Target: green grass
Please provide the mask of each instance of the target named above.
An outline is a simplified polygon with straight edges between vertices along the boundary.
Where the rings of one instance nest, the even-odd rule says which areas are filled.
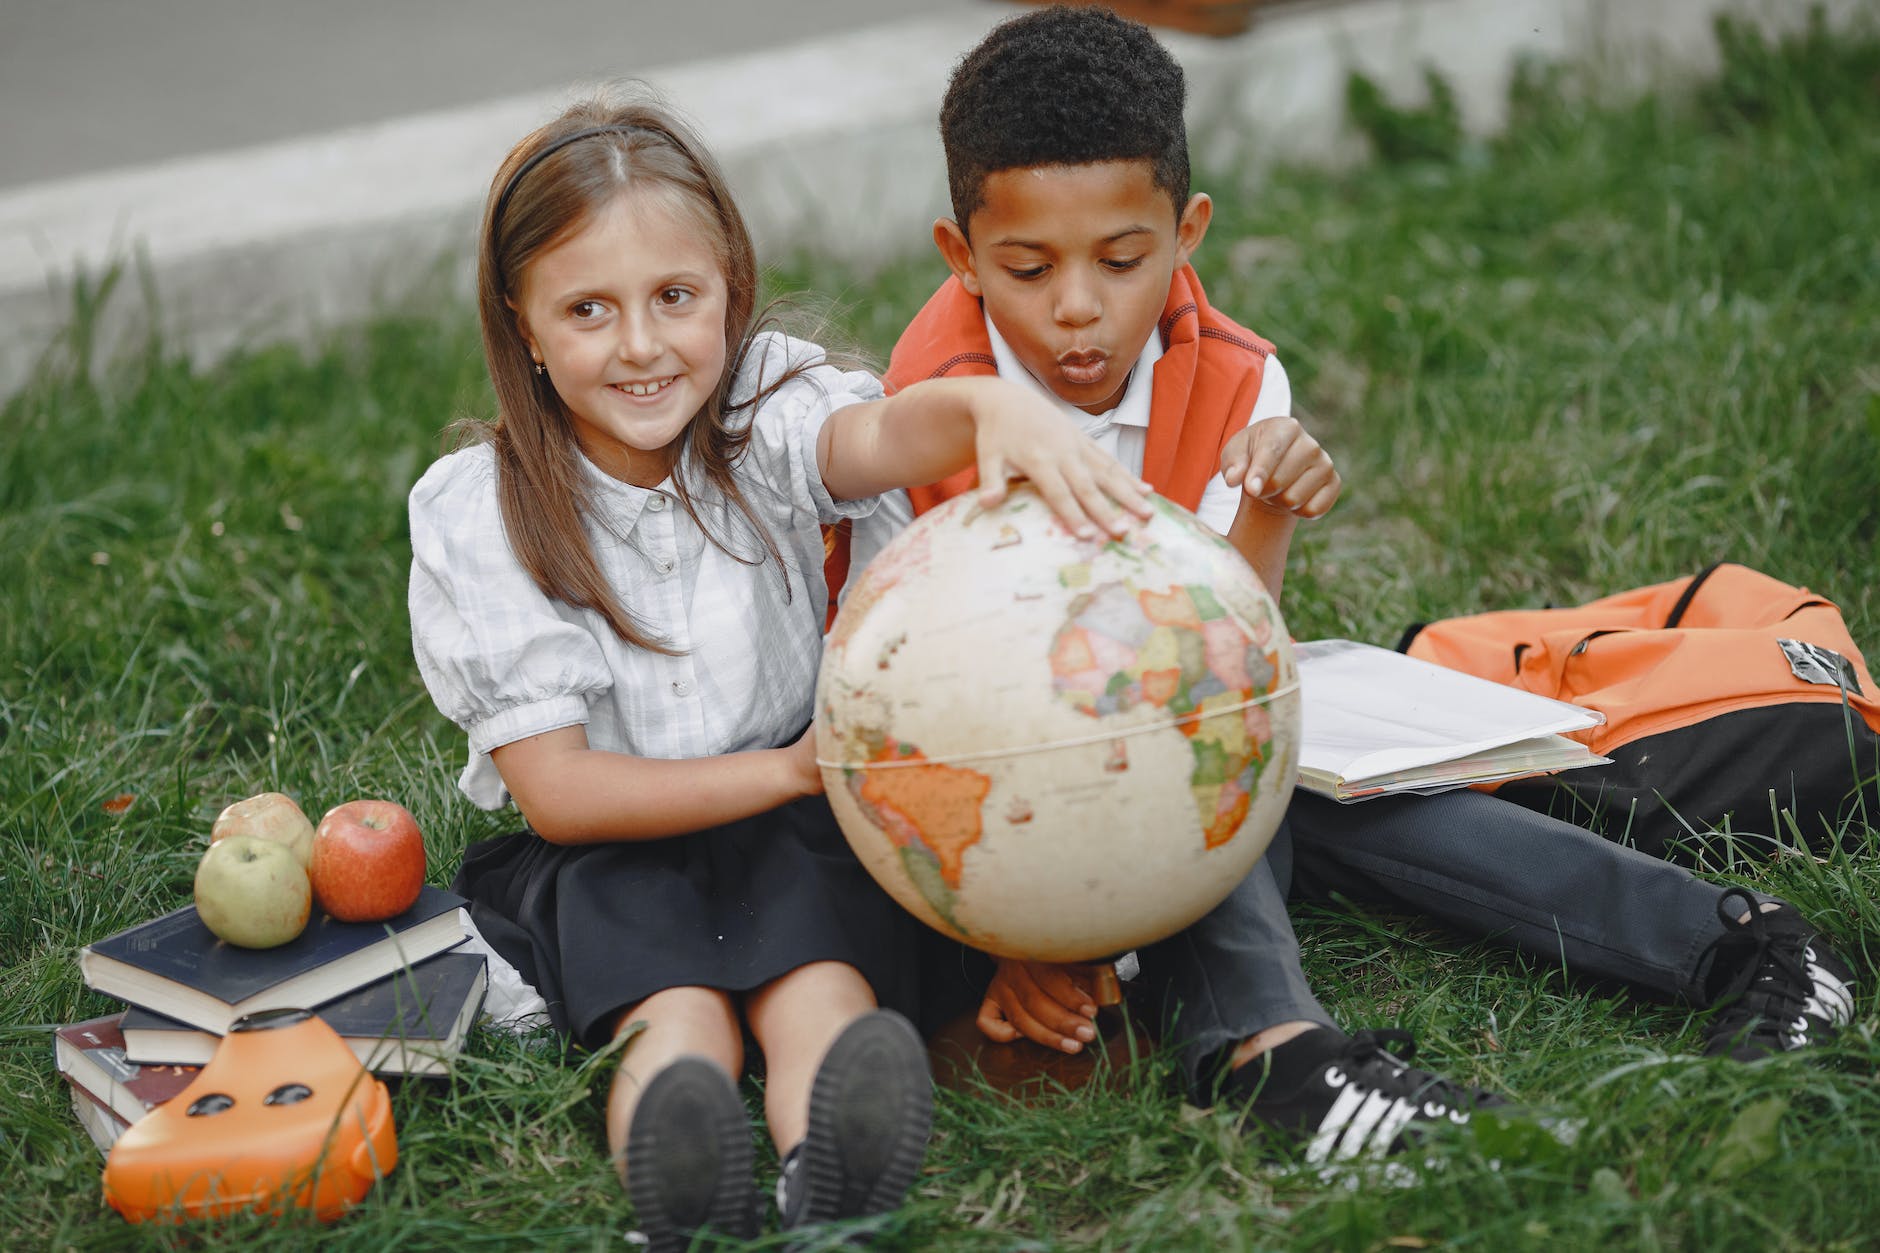
[[[1333,516],[1301,531],[1286,590],[1293,632],[1392,642],[1405,622],[1486,608],[1572,602],[1734,558],[1833,597],[1862,641],[1880,640],[1880,587],[1874,579],[1880,450],[1880,42],[1816,34],[1777,48],[1735,33],[1716,82],[1623,105],[1588,104],[1567,70],[1525,75],[1508,135],[1485,144],[1361,97],[1384,161],[1343,175],[1281,170],[1250,190],[1213,178],[1219,216],[1199,261],[1214,301],[1277,342],[1309,421],[1338,458],[1349,488]],[[463,736],[436,715],[414,672],[404,611],[406,493],[451,417],[488,406],[474,329],[460,312],[376,321],[311,352],[263,348],[198,372],[157,348],[124,363],[89,362],[82,331],[0,418],[0,1045],[0,1228],[17,1248],[302,1246],[314,1231],[247,1222],[187,1233],[128,1228],[99,1202],[97,1154],[74,1124],[50,1059],[49,1026],[110,1010],[78,980],[75,947],[183,902],[212,816],[229,800],[268,788],[297,794],[311,811],[363,793],[399,797],[423,823],[437,881],[447,881],[466,842],[507,828],[454,793]],[[1793,899],[1828,926],[1862,978],[1858,1023],[1832,1051],[1744,1068],[1693,1059],[1694,1018],[1409,919],[1309,908],[1297,917],[1311,975],[1341,1021],[1412,1028],[1430,1065],[1585,1119],[1577,1143],[1465,1141],[1416,1187],[1338,1186],[1275,1172],[1218,1117],[1181,1108],[1155,1059],[1117,1083],[1027,1109],[947,1094],[926,1175],[883,1243],[906,1248],[1865,1248],[1880,1225],[1880,1059],[1874,991],[1880,972],[1880,874],[1866,858],[1735,867],[1735,877]],[[604,1159],[599,1115],[609,1067],[545,1042],[478,1033],[451,1082],[407,1082],[394,1093],[402,1160],[360,1213],[320,1236],[340,1248],[618,1247],[632,1220]],[[834,293],[853,338],[880,356],[942,271],[925,255],[863,280],[821,262],[792,265],[778,282]],[[137,800],[119,817],[101,805],[126,792]]]

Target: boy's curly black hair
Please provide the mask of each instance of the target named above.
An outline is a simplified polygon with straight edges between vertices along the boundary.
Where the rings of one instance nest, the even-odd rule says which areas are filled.
[[[1185,84],[1182,68],[1145,27],[1101,7],[1057,5],[1000,22],[955,68],[941,108],[940,125],[955,221],[967,232],[971,214],[982,206],[985,177],[1006,169],[1144,159],[1152,163],[1154,184],[1169,193],[1178,216],[1188,201],[1190,174],[1184,118]]]

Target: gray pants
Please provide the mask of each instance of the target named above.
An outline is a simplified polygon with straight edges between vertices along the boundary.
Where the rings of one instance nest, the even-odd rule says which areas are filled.
[[[1332,894],[1414,912],[1473,936],[1506,943],[1582,977],[1618,980],[1655,997],[1703,1006],[1710,951],[1725,933],[1717,909],[1726,889],[1696,877],[1688,870],[1602,838],[1584,829],[1485,794],[1463,789],[1428,797],[1383,798],[1347,805],[1297,791],[1288,813],[1294,841],[1294,899],[1325,899]]]
[[[1335,1025],[1308,985],[1285,901],[1344,898],[1419,914],[1468,935],[1510,945],[1584,978],[1619,980],[1650,996],[1703,1006],[1710,953],[1725,932],[1716,910],[1725,890],[1680,867],[1603,839],[1590,831],[1481,793],[1463,790],[1426,797],[1383,798],[1346,806],[1300,790],[1265,856],[1218,907],[1178,935],[1139,950],[1140,970],[1130,999],[1157,1014],[1165,1040],[1174,1044],[1190,1090],[1202,1102],[1221,1051],[1272,1025],[1299,1020]],[[961,986],[971,998],[983,992],[991,964],[984,962]]]
[[[1332,894],[1418,914],[1468,935],[1510,945],[1584,978],[1619,980],[1650,996],[1704,1006],[1709,955],[1725,931],[1716,911],[1725,889],[1670,863],[1608,841],[1590,831],[1484,794],[1465,790],[1424,797],[1383,798],[1346,806],[1300,790],[1266,856],[1220,906],[1186,931],[1141,951],[1140,990],[1158,1001],[1192,1087],[1211,1055],[1266,1027],[1297,1019],[1333,1024],[1306,982],[1285,900],[1328,899]]]
[[[1263,858],[1219,906],[1182,932],[1138,951],[1140,967],[1131,1000],[1149,999],[1159,1017],[1165,1040],[1174,1042],[1190,1091],[1201,1101],[1213,1076],[1200,1073],[1214,1055],[1267,1027],[1298,1020],[1335,1025],[1308,986],[1285,902],[1294,858],[1289,825],[1282,824]]]

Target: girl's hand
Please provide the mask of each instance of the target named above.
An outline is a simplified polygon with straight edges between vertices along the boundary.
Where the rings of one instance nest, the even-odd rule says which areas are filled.
[[[1095,1038],[1096,999],[1089,990],[1095,979],[1087,966],[1001,959],[975,1021],[984,1036],[998,1043],[1009,1043],[1021,1035],[1039,1044],[1073,1055]]]
[[[1229,485],[1241,485],[1249,502],[1268,511],[1309,519],[1322,516],[1332,508],[1342,491],[1342,481],[1330,456],[1292,416],[1275,416],[1250,425],[1234,436],[1222,452],[1221,470]]]
[[[1029,480],[1064,524],[1081,538],[1095,538],[1100,530],[1120,538],[1137,521],[1150,518],[1149,485],[1130,474],[1049,403],[1018,386],[1009,383],[981,394],[974,405],[975,450],[982,503],[990,507],[1005,499],[1008,480],[1019,476]]]
[[[796,796],[820,795],[825,791],[820,768],[817,764],[815,727],[813,723],[792,745],[781,750],[789,780]]]

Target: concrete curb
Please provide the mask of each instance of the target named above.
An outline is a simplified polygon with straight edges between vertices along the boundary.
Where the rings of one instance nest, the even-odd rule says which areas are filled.
[[[18,388],[70,320],[75,281],[129,261],[142,269],[155,293],[166,345],[207,361],[240,344],[301,340],[428,292],[466,293],[475,224],[488,179],[508,146],[579,92],[515,97],[277,144],[29,186],[0,195],[0,395]],[[1472,129],[1486,133],[1502,124],[1508,78],[1519,58],[1598,59],[1623,79],[1646,71],[1699,72],[1715,60],[1710,24],[1716,11],[1748,13],[1773,26],[1800,26],[1807,6],[1760,0],[1324,0],[1268,11],[1248,34],[1226,41],[1164,35],[1190,76],[1190,123],[1200,165],[1217,170],[1275,160],[1348,160],[1359,149],[1343,127],[1343,89],[1348,70],[1361,68],[1400,100],[1417,97],[1426,65],[1449,79]],[[934,115],[955,60],[1009,11],[988,8],[984,13],[902,22],[757,54],[677,65],[645,78],[697,124],[725,166],[764,256],[797,246],[867,265],[920,248],[932,220],[947,209]],[[99,360],[149,334],[149,312],[129,294],[113,301],[95,329]],[[1833,21],[1850,20],[1858,0],[1829,4]]]

